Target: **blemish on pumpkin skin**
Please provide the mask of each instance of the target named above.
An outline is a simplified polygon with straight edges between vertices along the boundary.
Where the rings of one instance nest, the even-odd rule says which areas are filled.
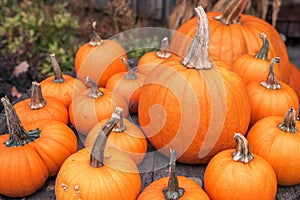
[[[76,184],[74,187],[75,193],[77,197],[78,195],[78,200],[81,200],[80,195],[79,186]]]
[[[68,190],[68,186],[64,183],[62,183],[61,188],[62,186],[63,190],[67,192]]]

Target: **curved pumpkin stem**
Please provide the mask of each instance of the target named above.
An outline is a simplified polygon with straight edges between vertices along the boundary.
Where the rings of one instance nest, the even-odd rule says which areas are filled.
[[[160,50],[156,52],[157,57],[162,58],[168,58],[172,55],[169,52],[169,39],[166,37],[165,36],[162,40]]]
[[[9,133],[9,139],[4,143],[7,147],[11,147],[22,146],[28,143],[33,141],[37,138],[39,138],[40,134],[41,131],[37,129],[26,132],[26,131],[23,127],[18,116],[17,115],[15,110],[7,97],[2,97],[1,100],[2,104],[3,104],[7,121],[7,125]]]
[[[209,50],[208,52],[209,44],[209,28],[208,19],[204,10],[201,6],[199,6],[195,8],[196,15],[197,13],[198,21],[197,30],[192,42],[189,50],[187,55],[181,62],[182,64],[188,68],[199,69],[197,70],[204,69],[209,69],[213,66],[209,59]]]
[[[127,69],[127,73],[125,74],[125,78],[128,80],[133,80],[137,79],[137,76],[135,72],[130,66],[128,62],[124,56],[121,56],[121,59],[124,64],[125,65]]]
[[[42,91],[39,83],[35,81],[33,83],[32,81],[32,86],[31,99],[29,103],[29,105],[30,109],[34,110],[42,108],[46,105],[46,101],[42,95]]]
[[[249,4],[249,0],[232,0],[227,6],[224,10],[224,11],[221,15],[214,17],[214,19],[219,21],[224,25],[236,24],[240,24],[239,18],[240,20],[240,14],[242,14],[245,9],[248,5]]]
[[[261,85],[267,89],[272,89],[274,90],[281,89],[281,86],[277,79],[275,75],[274,68],[275,63],[279,63],[280,62],[280,58],[278,57],[274,57],[271,62],[270,67],[269,73],[266,81],[265,82],[261,82]]]
[[[279,127],[282,131],[290,133],[294,133],[298,132],[298,131],[296,127],[296,110],[294,108],[290,108],[286,114],[285,115],[283,121],[279,126]]]
[[[90,166],[97,168],[98,168],[104,165],[104,152],[106,145],[107,140],[109,135],[119,120],[119,115],[115,113],[113,113],[111,118],[103,125],[96,139],[91,152],[90,157]]]
[[[178,179],[176,175],[176,169],[175,171],[176,163],[176,151],[172,149],[170,150],[170,154],[169,173],[169,177],[168,184],[167,188],[164,188],[163,192],[166,200],[176,200],[180,199],[181,195],[182,197],[185,191],[184,190],[184,189],[179,187],[178,183]]]
[[[127,128],[124,124],[123,119],[123,114],[124,110],[120,107],[116,107],[116,109],[115,113],[119,115],[119,120],[118,122],[112,131],[118,133],[124,132]]]
[[[239,161],[243,163],[249,163],[252,159],[253,161],[254,157],[251,152],[250,149],[247,139],[241,134],[239,133],[235,133],[234,136],[234,140],[235,140],[237,144],[235,152],[233,152],[233,160],[235,161]]]
[[[53,82],[60,83],[66,82],[65,81],[62,75],[61,69],[57,61],[54,53],[52,54],[50,54],[50,59],[51,61],[54,74],[54,77]]]
[[[263,40],[263,44],[260,50],[255,56],[255,58],[263,59],[264,60],[268,60],[269,43],[268,39],[265,33],[262,33],[258,36]]]
[[[89,45],[92,46],[99,46],[103,44],[103,41],[96,31],[96,22],[95,20],[92,24],[92,26],[90,34],[90,40]]]
[[[94,99],[102,97],[104,94],[98,87],[96,83],[89,78],[91,77],[86,77],[86,85],[90,84],[91,86],[91,90],[88,96],[91,98],[96,98]]]

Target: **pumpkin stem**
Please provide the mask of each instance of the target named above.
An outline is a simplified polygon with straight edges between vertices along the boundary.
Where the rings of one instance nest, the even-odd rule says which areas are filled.
[[[187,55],[181,62],[182,64],[188,68],[199,69],[209,69],[213,66],[209,59],[209,50],[208,52],[209,44],[209,28],[208,19],[204,10],[201,6],[199,6],[195,8],[196,15],[197,13],[198,21],[197,30],[190,47]]]
[[[61,69],[56,59],[55,54],[50,54],[50,59],[51,61],[54,74],[54,77],[53,82],[60,83],[66,82],[65,81],[62,75]]]
[[[227,6],[224,10],[224,11],[221,15],[214,17],[214,19],[219,21],[224,25],[236,24],[240,24],[240,16],[248,5],[249,4],[249,0],[232,0]]]
[[[86,85],[90,84],[91,86],[91,90],[88,96],[91,98],[96,98],[94,99],[102,97],[104,95],[102,91],[100,90],[95,82],[90,79],[90,77],[86,77]]]
[[[119,119],[118,122],[114,128],[113,131],[119,133],[123,132],[128,128],[124,125],[123,118],[123,114],[124,110],[120,107],[116,107],[116,109],[115,113],[119,115]]]
[[[121,56],[121,59],[124,64],[125,65],[127,69],[127,73],[125,74],[125,78],[128,80],[133,80],[137,79],[137,76],[135,72],[130,66],[128,62],[124,56]]]
[[[29,107],[33,110],[39,109],[44,107],[46,105],[46,101],[42,95],[42,91],[39,83],[35,81],[33,82],[32,83],[32,88],[31,97],[31,101],[29,103]]]
[[[263,59],[264,60],[268,60],[269,43],[268,39],[265,33],[260,33],[259,37],[263,40],[263,44],[260,50],[255,56],[255,58]]]
[[[184,189],[179,187],[178,180],[176,173],[175,166],[176,168],[176,151],[172,149],[170,149],[170,154],[169,173],[169,177],[168,184],[167,188],[164,188],[163,191],[164,195],[166,200],[177,200],[181,198],[181,195],[182,197],[184,193]]]
[[[98,168],[104,165],[104,152],[107,140],[109,135],[119,120],[119,115],[115,113],[113,113],[111,118],[108,120],[106,122],[101,128],[101,129],[96,139],[91,152],[90,157],[90,166],[97,168]]]
[[[93,23],[92,21],[92,26],[90,34],[90,40],[89,45],[92,46],[99,46],[103,44],[103,41],[99,35],[96,31],[96,21],[94,21]]]
[[[172,55],[169,52],[169,41],[167,37],[164,37],[162,40],[160,50],[156,52],[157,57],[162,58],[168,58]]]
[[[22,146],[28,143],[33,141],[37,138],[39,138],[40,134],[41,131],[39,129],[33,130],[26,132],[21,123],[19,117],[18,117],[14,108],[7,97],[3,97],[2,96],[1,101],[4,107],[7,123],[9,134],[9,139],[3,143],[8,147],[11,147]]]
[[[280,62],[280,58],[278,57],[274,57],[271,62],[270,67],[269,73],[266,81],[265,82],[261,82],[261,85],[267,89],[272,89],[274,90],[281,89],[281,86],[277,79],[275,75],[274,68],[275,63],[279,63]]]
[[[243,163],[249,163],[252,159],[253,161],[254,157],[251,152],[250,149],[247,139],[241,134],[239,133],[235,133],[234,136],[234,140],[235,140],[237,144],[235,152],[233,152],[233,160],[235,161],[239,161]]]
[[[294,133],[298,132],[298,131],[296,127],[296,110],[294,108],[290,108],[286,114],[285,115],[282,123],[278,125],[280,126],[279,127],[282,131],[290,133]]]

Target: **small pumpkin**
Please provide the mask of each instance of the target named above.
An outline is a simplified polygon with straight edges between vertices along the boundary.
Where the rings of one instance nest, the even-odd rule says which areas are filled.
[[[115,113],[119,115],[120,119],[115,127],[110,134],[108,140],[107,146],[113,147],[123,151],[130,157],[134,160],[136,164],[139,164],[144,158],[147,151],[147,141],[141,129],[136,125],[132,122],[126,118],[123,118],[123,109],[117,106]],[[100,128],[104,125],[107,120],[108,119],[104,119],[97,123],[89,132],[85,140],[85,147],[92,147],[95,142]]]
[[[251,126],[260,119],[265,118],[263,117],[275,115],[283,116],[290,107],[294,107],[297,111],[299,107],[298,103],[298,99],[297,95],[294,90],[285,83],[277,80],[274,70],[274,65],[280,61],[280,57],[274,57],[271,62],[268,76],[265,81],[261,82],[253,82],[247,85],[247,91],[250,99],[251,111],[251,117],[250,126]]]
[[[245,83],[245,84],[249,84],[250,82],[255,81],[261,82],[265,80],[268,75],[269,70],[271,61],[268,58],[269,46],[269,42],[267,37],[265,33],[262,33],[258,36],[263,40],[263,44],[259,52],[254,55],[245,54],[240,56],[233,62],[232,67],[235,72],[242,78]],[[276,65],[274,67],[274,71],[276,76],[279,81],[280,79],[280,72],[279,67],[280,66]]]
[[[80,93],[86,89],[86,87],[84,83],[78,79],[66,74],[62,74],[61,69],[56,59],[55,54],[50,54],[50,57],[54,74],[54,75],[50,76],[46,78],[40,82],[40,86],[44,96],[49,96],[57,99],[63,103],[68,108],[72,100],[76,95]]]
[[[47,96],[47,97],[43,95],[40,84],[38,82],[34,81],[33,83],[32,81],[31,97],[18,102],[14,104],[14,108],[21,121],[24,125],[32,122],[38,120],[44,119],[48,119],[60,121],[66,124],[69,122],[68,109],[63,103],[55,98]]]
[[[113,115],[104,125],[99,132],[99,134],[92,149],[84,148],[70,156],[63,164],[57,176],[55,186],[56,200],[84,199],[93,200],[135,200],[140,192],[141,186],[141,178],[137,167],[133,160],[124,153],[114,148],[106,147],[107,138],[119,119],[119,115]]]
[[[92,22],[91,37],[90,42],[86,43],[79,48],[75,56],[75,69],[77,76],[80,80],[84,82],[86,77],[88,76],[97,83],[98,87],[105,87],[107,80],[114,74],[121,72],[126,71],[126,67],[123,62],[119,58],[122,56],[128,58],[122,45],[117,42],[113,40],[105,39],[107,40],[102,40],[96,31],[96,22]]]
[[[236,149],[230,149],[220,152],[210,160],[204,173],[204,188],[211,199],[218,200],[224,199],[237,200],[243,199],[252,200],[270,200],[275,199],[277,188],[276,174],[270,164],[260,156],[251,153],[247,139],[241,133],[235,133],[234,138],[237,144]]]
[[[235,146],[231,138],[235,129],[246,133],[250,119],[250,105],[244,82],[236,73],[231,70],[227,69],[228,65],[221,61],[217,62],[212,61],[208,53],[209,43],[208,20],[202,7],[196,7],[196,12],[199,19],[198,29],[188,54],[183,60],[175,55],[155,67],[147,76],[140,95],[138,112],[139,122],[145,134],[152,145],[159,151],[169,157],[169,148],[176,150],[179,162],[194,164],[206,163],[218,152]]]
[[[289,58],[287,48],[282,38],[277,30],[269,23],[257,17],[251,15],[243,14],[242,13],[249,4],[250,0],[232,0],[227,5],[223,12],[206,12],[209,21],[210,37],[210,44],[209,53],[230,65],[240,56],[245,54],[254,55],[261,46],[261,40],[256,36],[263,32],[268,36],[270,46],[269,47],[269,53],[268,57],[271,61],[272,57],[280,56],[281,60],[279,65],[281,80],[286,83],[289,83],[290,73]],[[195,35],[197,26],[197,18],[195,17],[182,24],[177,30],[171,40],[170,47],[171,52],[178,55],[186,55],[194,35]]]
[[[138,72],[144,74],[146,77],[149,73],[155,66],[164,61],[172,56],[170,52],[169,51],[169,39],[166,37],[164,37],[161,42],[161,46],[159,50],[160,51],[154,52],[155,51],[145,53],[139,60],[137,67]]]
[[[4,106],[9,134],[0,135],[0,159],[2,163],[0,166],[0,193],[10,197],[24,197],[32,194],[42,187],[46,181],[48,177],[56,175],[61,165],[68,156],[77,151],[77,140],[73,131],[65,124],[59,121],[46,119],[27,124],[23,127],[13,107],[6,96],[1,99]]]
[[[300,69],[294,64],[292,63],[290,64],[291,72],[289,86],[294,89],[294,90],[297,94],[300,101]]]
[[[91,86],[90,88],[84,91],[76,97],[72,101],[69,108],[69,115],[71,124],[73,125],[78,132],[84,135],[87,135],[94,125],[101,120],[109,118],[114,111],[115,111],[116,107],[121,107],[124,111],[124,116],[127,116],[128,112],[128,107],[124,99],[119,95],[114,93],[108,89],[100,87],[98,87],[96,83],[88,77],[86,77],[86,84]]]
[[[210,199],[201,187],[195,182],[189,178],[184,176],[176,176],[176,150],[170,150],[169,177],[164,177],[154,181],[144,189],[137,199],[138,200],[172,200],[176,199],[185,200],[208,200]]]
[[[247,135],[247,138],[252,149],[252,152],[262,157],[271,164],[275,172],[277,177],[277,181],[279,185],[289,186],[294,185],[300,183],[300,157],[297,155],[300,155],[300,122],[296,120],[296,112],[294,108],[289,108],[284,117],[282,116],[269,116],[262,119],[257,122],[252,126]]]
[[[137,113],[138,109],[139,97],[143,83],[144,83],[146,76],[138,72],[135,72],[133,68],[131,68],[128,62],[125,57],[121,57],[121,59],[127,68],[127,72],[120,72],[115,74],[108,79],[106,86],[106,88],[112,91],[118,95],[124,98],[128,105],[129,112],[132,113]]]

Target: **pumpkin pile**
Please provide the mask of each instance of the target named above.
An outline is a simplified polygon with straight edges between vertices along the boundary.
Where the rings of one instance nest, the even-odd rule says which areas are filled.
[[[216,12],[205,12],[201,5],[195,8],[196,16],[182,25],[169,41],[167,37],[162,38],[161,48],[156,52],[149,52],[143,55],[134,67],[130,66],[125,50],[120,43],[112,40],[102,40],[96,31],[96,22],[92,23],[90,41],[79,48],[75,57],[74,76],[63,74],[54,53],[50,55],[54,74],[39,82],[32,82],[31,97],[13,104],[5,97],[1,99],[5,109],[8,131],[0,137],[0,159],[3,163],[0,167],[0,194],[10,197],[26,197],[38,191],[45,183],[48,177],[56,176],[55,191],[56,199],[112,200],[151,199],[173,200],[178,199],[222,199],[275,199],[278,185],[290,186],[300,183],[300,122],[296,120],[299,113],[300,81],[300,70],[289,61],[286,47],[278,32],[266,22],[255,17],[242,14],[250,0],[232,0],[222,13]],[[139,167],[147,157],[149,145],[169,159],[169,177],[163,177],[143,187],[142,175],[139,171]],[[192,165],[206,165],[203,188],[187,177],[176,174],[176,162]],[[78,139],[82,140],[84,147],[78,148]]]

